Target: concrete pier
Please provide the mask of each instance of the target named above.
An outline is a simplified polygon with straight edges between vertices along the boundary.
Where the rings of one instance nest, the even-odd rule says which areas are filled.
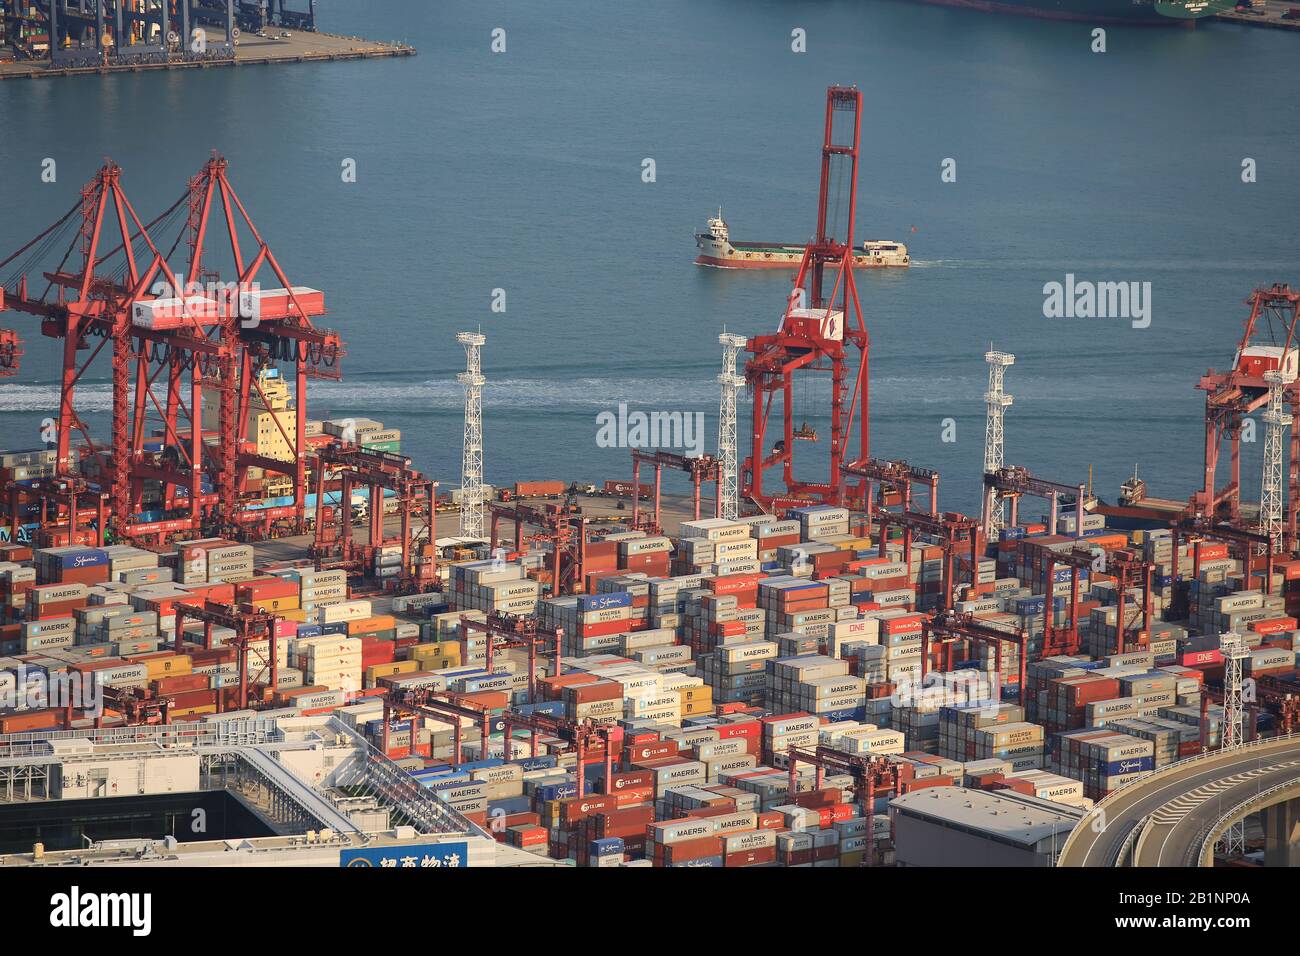
[[[0,81],[12,79],[90,75],[158,70],[201,69],[236,66],[299,63],[416,55],[417,50],[412,46],[318,32],[291,31],[288,39],[278,39],[279,28],[269,28],[265,38],[246,33],[241,36],[233,58],[187,61],[178,59],[160,63],[140,64],[110,64],[94,67],[60,68],[43,61],[0,61]]]

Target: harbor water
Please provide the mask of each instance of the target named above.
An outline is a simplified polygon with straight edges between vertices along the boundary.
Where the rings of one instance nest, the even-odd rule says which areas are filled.
[[[891,0],[664,0],[643,4],[572,0],[541,4],[479,0],[320,0],[318,22],[327,31],[413,43],[414,58],[0,83],[0,182],[5,183],[0,253],[11,253],[63,213],[106,155],[124,167],[123,185],[144,220],[172,203],[214,148],[231,160],[231,181],[294,283],[325,290],[330,325],[350,343],[342,383],[315,383],[309,417],[368,416],[402,431],[402,450],[448,489],[459,482],[463,356],[454,333],[482,328],[487,482],[542,478],[598,480],[631,476],[628,450],[597,442],[600,412],[628,410],[702,412],[706,452],[716,447],[718,332],[752,334],[776,329],[791,274],[698,268],[691,236],[720,205],[736,240],[805,241],[814,228],[824,87],[854,83],[866,91],[857,238],[898,239],[910,245],[913,267],[857,275],[871,340],[872,453],[939,469],[942,505],[975,510],[984,432],[985,351],[991,344],[1017,356],[1008,374],[1007,459],[1060,482],[1087,481],[1109,500],[1137,462],[1152,494],[1185,499],[1201,476],[1201,373],[1230,364],[1251,289],[1275,281],[1295,281],[1300,239],[1289,218],[1300,203],[1293,139],[1300,103],[1278,75],[1300,36],[1210,22],[1193,29],[1108,28],[1105,53],[1096,53],[1090,25],[1010,18]],[[21,374],[0,384],[0,447],[33,447],[57,403],[57,349],[29,315],[0,315],[27,340]],[[1044,285],[1068,278],[1149,288],[1149,319],[1044,316]],[[107,439],[108,363],[100,361],[80,392],[87,422]],[[826,428],[828,385],[796,390],[796,418]],[[1243,452],[1247,501],[1256,497],[1263,428]],[[823,469],[824,442],[799,446],[809,474]],[[44,160],[56,160],[57,182],[41,182]],[[805,30],[807,53],[791,51],[794,30]],[[504,30],[505,52],[492,52],[495,28]],[[1256,182],[1242,182],[1244,161],[1253,160]]]

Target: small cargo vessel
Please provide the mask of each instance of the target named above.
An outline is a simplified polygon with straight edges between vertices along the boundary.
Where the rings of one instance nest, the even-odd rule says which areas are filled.
[[[1235,0],[912,0],[920,3],[973,9],[986,12],[1095,23],[1140,24],[1154,25],[1180,23],[1191,26],[1197,20],[1231,12],[1236,5]]]
[[[805,247],[801,244],[732,241],[729,237],[729,229],[719,210],[718,216],[708,220],[707,231],[696,234],[695,239],[700,253],[695,260],[696,264],[720,268],[757,269],[798,267],[804,255]],[[911,263],[907,246],[899,242],[887,240],[865,240],[852,259],[855,268],[907,267]]]

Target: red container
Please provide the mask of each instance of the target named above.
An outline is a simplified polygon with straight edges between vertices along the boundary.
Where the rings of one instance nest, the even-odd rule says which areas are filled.
[[[209,688],[210,676],[206,674],[185,674],[159,678],[152,682],[153,689],[157,694],[164,696],[199,690],[205,690]]]
[[[608,700],[621,699],[623,695],[622,685],[612,681],[598,680],[594,682],[564,687],[562,691],[562,698],[566,704],[578,705]]]
[[[722,842],[720,837],[711,836],[655,846],[655,862],[665,864],[680,863],[722,855]]]
[[[625,749],[624,758],[627,763],[640,764],[668,757],[674,757],[679,753],[677,741],[664,741],[647,744],[639,744]]]
[[[617,803],[614,797],[610,795],[591,795],[584,797],[571,797],[560,801],[560,818],[562,825],[570,826],[585,818],[601,812],[617,810]]]
[[[753,850],[742,851],[726,854],[724,858],[724,867],[741,867],[771,864],[776,862],[776,847],[772,846]]]
[[[245,582],[241,582],[236,589],[237,598],[241,602],[247,602],[277,598],[296,597],[299,593],[298,582],[276,576],[269,576]]]

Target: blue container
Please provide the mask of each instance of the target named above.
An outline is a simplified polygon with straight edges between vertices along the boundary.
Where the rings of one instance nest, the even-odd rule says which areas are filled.
[[[53,555],[55,566],[61,570],[67,570],[79,568],[101,566],[109,563],[108,554],[103,550],[91,548],[86,548],[71,552]]]
[[[866,713],[865,706],[850,709],[825,712],[819,715],[826,718],[829,722],[858,721],[864,720]]]
[[[538,799],[544,802],[569,798],[577,795],[577,786],[576,781],[544,785],[537,788],[535,792]]]
[[[671,868],[704,867],[724,867],[723,856],[714,856],[712,857],[706,857],[686,862],[669,864]]]
[[[497,813],[508,815],[531,812],[531,804],[527,797],[521,796],[512,797],[493,800],[488,801],[488,811],[489,817]]]
[[[565,706],[563,701],[544,701],[536,703],[524,705],[516,709],[526,715],[541,713],[556,716],[564,716],[565,712]]]
[[[548,754],[534,757],[528,757],[511,761],[523,767],[524,771],[529,771],[541,769],[550,769],[558,766],[558,758],[554,755]]]
[[[472,762],[464,762],[460,765],[460,769],[467,771],[501,766],[505,763],[503,759],[494,757]]]
[[[625,852],[625,845],[623,839],[619,837],[608,837],[591,841],[589,845],[589,851],[591,855],[601,857],[621,855]]]
[[[596,611],[614,608],[632,607],[632,595],[628,592],[621,592],[608,592],[578,596],[578,609],[582,612]]]
[[[331,634],[348,635],[347,626],[346,622],[336,622],[332,623],[327,623],[320,625],[320,635]]]
[[[303,624],[299,623],[296,629],[296,636],[299,638],[305,638],[321,636],[324,633],[321,625],[317,624]]]
[[[1015,540],[1023,538],[1027,535],[1024,527],[1014,526],[1001,529],[1000,536],[1001,541]]]
[[[1053,583],[1070,583],[1073,569],[1069,567],[1055,567],[1053,575]],[[1089,578],[1089,569],[1079,569],[1079,579],[1081,584]]]
[[[1154,769],[1154,758],[1150,756],[1127,758],[1121,760],[1098,764],[1098,771],[1105,776],[1114,776],[1148,771]]]

